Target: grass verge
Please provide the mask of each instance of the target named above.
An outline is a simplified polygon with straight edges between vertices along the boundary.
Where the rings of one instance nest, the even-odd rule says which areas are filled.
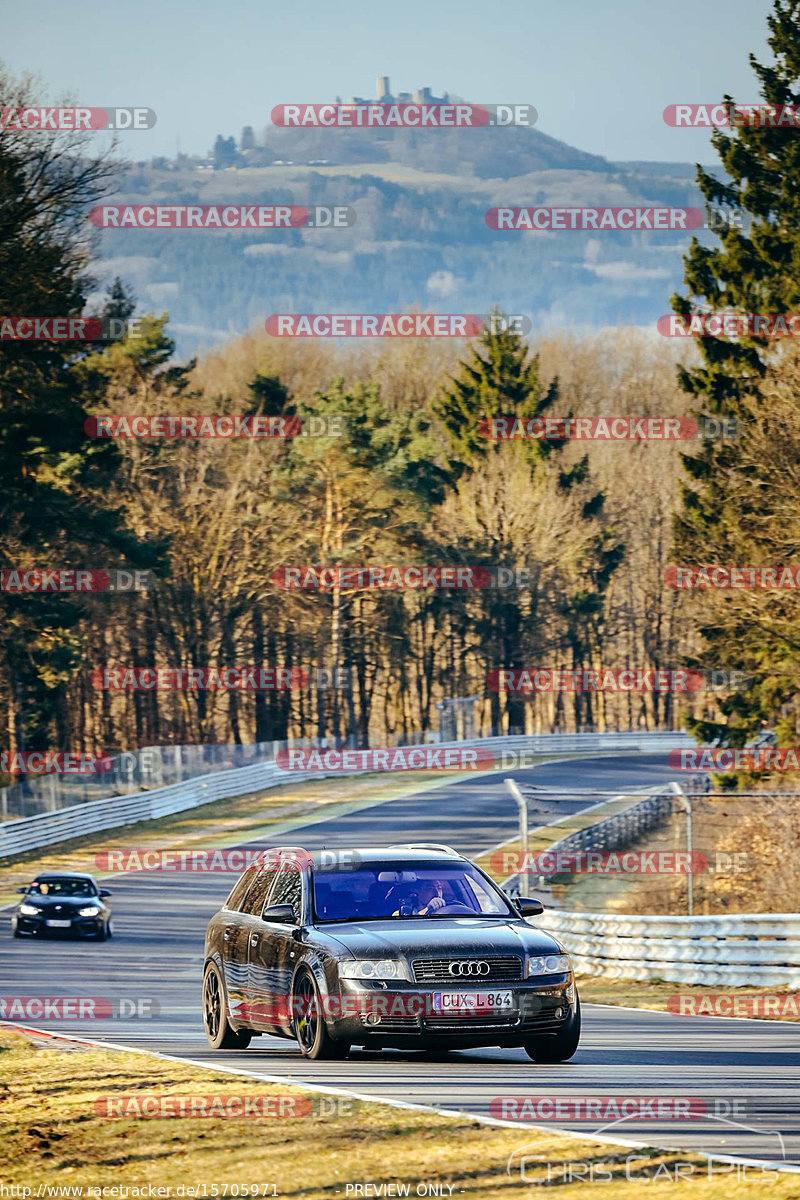
[[[800,1022],[800,992],[784,987],[709,987],[657,980],[647,981],[634,981],[607,979],[597,976],[582,975],[577,978],[582,1002],[634,1007],[658,1011],[677,1011],[676,996],[683,1001],[684,1016],[724,1016]]]
[[[0,1180],[37,1189],[41,1185],[96,1187],[111,1185],[171,1187],[171,1195],[203,1195],[186,1189],[205,1184],[207,1196],[224,1195],[224,1185],[258,1185],[259,1191],[231,1193],[301,1197],[305,1200],[348,1195],[347,1183],[409,1184],[409,1194],[465,1195],[480,1200],[512,1196],[537,1184],[558,1185],[558,1196],[570,1200],[583,1196],[585,1183],[604,1174],[602,1195],[610,1200],[637,1200],[645,1184],[648,1196],[670,1195],[677,1167],[695,1185],[687,1194],[702,1200],[718,1195],[722,1179],[727,1197],[771,1196],[778,1200],[798,1195],[797,1177],[763,1178],[753,1168],[739,1185],[725,1164],[717,1163],[711,1179],[707,1162],[691,1154],[600,1145],[577,1137],[482,1125],[467,1116],[452,1117],[326,1096],[120,1051],[57,1048],[59,1043],[33,1043],[18,1031],[0,1028]],[[276,1107],[281,1096],[309,1096],[311,1112],[301,1117],[223,1118],[108,1117],[97,1113],[97,1101],[109,1096],[117,1100],[139,1093],[150,1095],[272,1097]],[[439,1193],[416,1191],[424,1183],[439,1185]],[[519,1168],[520,1153],[526,1156],[524,1179]]]

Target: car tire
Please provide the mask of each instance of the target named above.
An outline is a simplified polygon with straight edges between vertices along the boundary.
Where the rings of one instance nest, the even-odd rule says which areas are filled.
[[[97,940],[102,942],[106,941],[109,935],[107,927],[104,923],[99,929],[97,935]]]
[[[226,996],[221,973],[215,963],[211,962],[206,968],[203,983],[203,1021],[207,1039],[213,1049],[244,1049],[248,1046],[252,1036],[249,1030],[235,1030],[228,1022]]]
[[[330,1060],[345,1059],[349,1054],[351,1047],[350,1043],[332,1038],[328,1032],[322,1012],[320,993],[316,980],[311,972],[306,969],[299,972],[294,981],[292,995],[293,1031],[302,1055],[310,1060],[323,1059]]]
[[[576,993],[575,1010],[559,1034],[530,1039],[525,1043],[524,1048],[529,1057],[536,1063],[556,1063],[570,1060],[576,1052],[579,1044],[581,1029],[581,1011],[579,998]]]
[[[106,935],[110,940],[114,935],[113,922],[110,918],[106,927]]]

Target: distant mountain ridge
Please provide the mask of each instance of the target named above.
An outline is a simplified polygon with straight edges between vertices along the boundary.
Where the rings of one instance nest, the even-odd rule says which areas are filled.
[[[400,313],[414,307],[440,312],[488,313],[496,303],[505,312],[529,315],[534,331],[585,330],[618,325],[643,325],[654,329],[658,317],[669,311],[669,295],[682,285],[682,256],[692,235],[679,232],[625,232],[501,233],[487,228],[484,214],[493,205],[590,206],[662,205],[704,207],[690,163],[614,162],[576,149],[533,128],[482,128],[470,129],[269,129],[267,139],[273,165],[214,170],[186,159],[130,168],[121,179],[118,203],[350,205],[357,213],[354,226],[339,230],[106,230],[100,237],[99,284],[119,273],[139,297],[139,311],[169,309],[171,331],[183,357],[262,324],[276,313]],[[264,145],[239,157],[263,155]]]
[[[568,170],[607,171],[613,168],[605,158],[578,150],[533,128],[519,127],[437,128],[428,130],[364,128],[330,130],[321,128],[287,129],[272,126],[265,130],[266,145],[276,158],[301,163],[323,159],[333,164],[372,162],[397,162],[424,170],[481,178],[510,178],[544,170]]]

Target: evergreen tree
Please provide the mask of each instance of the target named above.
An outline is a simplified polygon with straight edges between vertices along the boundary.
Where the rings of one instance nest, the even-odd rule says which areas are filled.
[[[467,485],[472,477],[488,480],[487,461],[498,462],[503,455],[509,472],[514,470],[514,457],[521,455],[526,465],[526,479],[519,477],[518,486],[527,487],[533,497],[541,483],[539,477],[549,458],[563,450],[566,441],[531,438],[493,440],[490,435],[492,417],[516,418],[522,423],[549,414],[558,395],[557,380],[543,390],[539,373],[539,362],[516,331],[489,328],[473,343],[459,373],[434,401],[434,411],[444,426],[451,449],[451,478],[457,489]],[[569,468],[550,473],[552,489],[566,498],[571,492],[577,504],[576,519],[586,525],[587,541],[582,552],[559,577],[555,602],[560,618],[561,644],[545,646],[538,636],[537,599],[516,588],[481,593],[481,613],[476,624],[481,646],[493,656],[489,667],[511,670],[532,665],[525,655],[538,654],[550,662],[559,651],[570,649],[573,667],[583,665],[597,644],[607,586],[625,550],[603,517],[604,495],[592,489],[586,454]],[[510,533],[513,523],[505,517],[508,499],[501,482],[494,482],[499,521],[484,520],[483,545],[473,549],[487,567],[527,565],[530,550]],[[505,718],[508,729],[522,730],[524,723],[524,701],[510,692],[506,697]],[[498,695],[492,695],[493,725],[500,733],[502,717]],[[548,521],[552,511],[542,511],[542,521]]]
[[[686,296],[673,296],[672,309],[685,316],[701,309],[759,314],[795,313],[800,302],[800,226],[797,221],[797,193],[800,180],[800,143],[793,128],[746,123],[732,132],[715,131],[711,138],[728,178],[720,178],[698,167],[697,182],[712,213],[716,206],[731,210],[740,220],[719,234],[721,245],[707,246],[694,239],[685,260]],[[732,416],[740,422],[738,440],[700,442],[697,451],[681,456],[689,478],[682,488],[682,504],[675,521],[674,553],[676,562],[690,565],[772,563],[769,525],[780,518],[771,505],[769,487],[741,489],[752,472],[747,443],[750,432],[765,414],[759,397],[765,372],[780,353],[766,338],[704,337],[698,341],[702,364],[679,372],[681,386],[695,398],[695,416]],[[755,687],[720,701],[724,721],[705,720],[688,724],[699,736],[723,736],[738,746],[775,715],[780,699],[771,681],[767,688],[759,685],[771,674],[753,640],[759,641],[752,613],[748,638],[740,622],[738,635],[731,639],[731,622],[709,618],[705,597],[694,595],[686,601],[702,621],[703,648],[694,665],[748,669],[757,666]],[[776,0],[768,21],[774,65],[767,66],[750,57],[764,103],[778,107],[800,103],[800,5],[797,0]],[[762,531],[760,543],[752,538],[754,528]],[[764,648],[772,636],[763,631]]]
[[[57,340],[0,342],[0,548],[4,565],[37,568],[150,564],[108,493],[120,465],[115,445],[89,440],[83,428],[88,415],[83,387],[74,366],[81,353],[74,343]],[[0,313],[31,317],[64,317],[81,313],[92,284],[87,269],[86,212],[103,197],[116,172],[107,159],[92,157],[81,135],[6,129],[0,139]],[[63,690],[80,663],[79,626],[88,602],[80,595],[51,593],[32,595],[0,593],[0,607],[5,635],[0,653],[0,687],[12,737],[21,748],[45,748],[49,744],[64,745]],[[19,84],[0,72],[0,106],[29,107],[37,103],[27,84]]]
[[[119,277],[115,277],[113,283],[107,290],[107,298],[100,315],[104,327],[109,320],[126,321],[133,316],[136,308],[136,301],[133,295],[125,286]]]
[[[475,468],[491,449],[502,451],[503,442],[494,442],[487,435],[486,421],[499,416],[526,420],[547,414],[559,394],[555,380],[544,393],[540,383],[538,357],[530,355],[528,347],[516,331],[487,328],[471,345],[468,359],[461,363],[459,373],[434,401],[433,410],[445,428],[451,451],[452,466],[456,475]],[[532,460],[546,456],[557,443],[537,440],[527,443]]]

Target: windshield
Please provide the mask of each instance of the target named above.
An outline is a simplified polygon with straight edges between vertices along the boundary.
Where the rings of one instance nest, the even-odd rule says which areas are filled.
[[[398,869],[389,862],[377,862],[350,870],[313,872],[314,910],[319,922],[391,919],[422,919],[442,917],[499,916],[517,915],[502,895],[470,864],[414,864]]]
[[[72,896],[81,897],[98,895],[96,889],[91,880],[53,877],[38,879],[30,885],[29,894],[48,896]]]

